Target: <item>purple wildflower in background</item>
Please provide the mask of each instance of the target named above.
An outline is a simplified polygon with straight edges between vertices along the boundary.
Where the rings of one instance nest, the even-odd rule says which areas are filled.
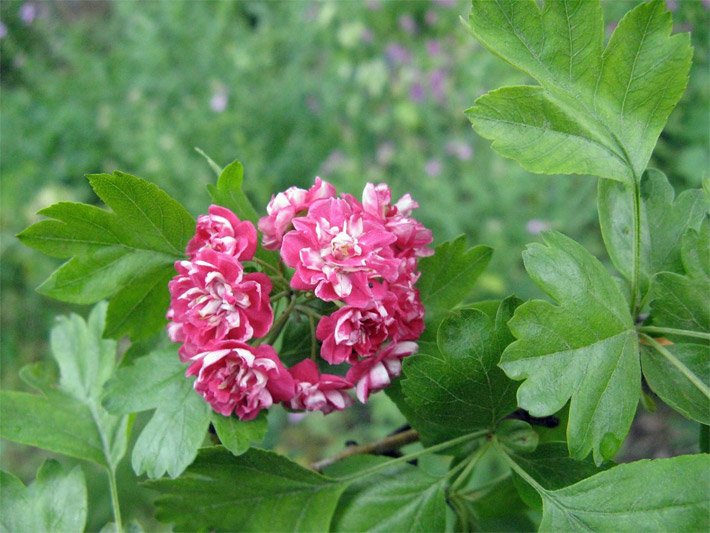
[[[226,92],[223,88],[218,88],[214,93],[210,101],[210,107],[213,111],[217,113],[221,113],[225,111],[228,104],[228,96]]]
[[[427,40],[425,45],[428,55],[432,57],[437,56],[441,53],[441,44],[439,40],[432,39]]]
[[[321,111],[321,107],[319,99],[313,95],[308,95],[306,98],[306,106],[311,113],[315,114],[319,114]]]
[[[422,84],[418,82],[414,82],[410,88],[409,95],[411,100],[416,103],[420,103],[424,101],[425,97],[425,90]]]
[[[441,173],[443,169],[442,162],[438,159],[433,158],[427,161],[425,165],[425,171],[428,176],[433,178],[438,177]]]
[[[548,222],[543,220],[537,219],[532,219],[527,222],[526,226],[526,230],[532,235],[538,235],[542,232],[550,229],[552,225]]]
[[[414,34],[417,30],[417,26],[416,22],[414,18],[411,14],[405,14],[400,16],[398,21],[400,28],[404,31],[409,34]]]
[[[450,8],[455,6],[457,0],[434,0],[434,2],[440,6]]]
[[[369,10],[374,11],[380,10],[382,8],[382,4],[380,0],[367,0],[366,4],[366,8]]]
[[[346,160],[345,154],[341,151],[336,149],[331,152],[327,158],[322,164],[320,174],[323,175],[328,175],[330,174],[344,163]]]
[[[8,32],[6,25],[2,22],[0,20],[0,39],[4,38],[7,36]]]
[[[367,44],[370,44],[374,42],[374,32],[369,28],[364,28],[361,37],[363,42]]]
[[[377,161],[381,166],[385,166],[392,162],[395,155],[395,144],[391,141],[385,141],[378,146],[377,151],[376,157]]]
[[[407,64],[411,62],[412,56],[410,51],[402,45],[398,43],[393,42],[388,45],[385,52],[386,57],[392,62],[396,64]]]
[[[446,150],[448,154],[456,157],[462,161],[466,161],[471,159],[473,155],[473,150],[471,146],[465,142],[461,140],[450,140],[446,145]]]
[[[430,26],[431,26],[435,25],[438,21],[438,14],[434,11],[432,10],[428,10],[425,14],[425,23]]]
[[[20,18],[24,23],[28,25],[32,23],[35,19],[37,15],[37,7],[34,3],[26,2],[20,7],[19,14]]]
[[[678,8],[678,0],[666,0],[666,4],[668,9],[673,12],[675,12]]]
[[[447,79],[446,72],[442,69],[437,69],[430,73],[429,78],[429,86],[432,94],[437,101],[441,104],[445,99],[445,87]]]

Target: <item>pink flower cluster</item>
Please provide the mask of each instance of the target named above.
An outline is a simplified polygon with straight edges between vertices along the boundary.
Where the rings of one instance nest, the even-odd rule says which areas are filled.
[[[269,204],[269,216],[260,221],[259,227],[265,234],[264,241],[280,247],[281,256],[287,266],[296,269],[291,281],[291,288],[312,292],[321,300],[339,303],[339,308],[329,316],[324,316],[318,324],[316,336],[322,343],[320,357],[332,364],[349,363],[352,367],[344,378],[355,386],[358,399],[365,403],[370,394],[384,388],[400,373],[401,359],[415,352],[417,347],[414,342],[422,333],[424,326],[424,310],[414,285],[418,279],[417,258],[433,253],[427,246],[432,242],[432,233],[410,215],[418,205],[408,194],[392,205],[390,189],[384,184],[366,184],[361,202],[349,194],[336,197],[334,189],[317,179],[310,191],[299,191],[291,205],[303,198],[311,200],[299,204],[303,216],[292,216],[293,210],[281,220],[284,226],[287,220],[293,228],[285,233],[269,232],[270,221],[281,214],[281,210]]]
[[[279,250],[284,263],[295,270],[290,282],[290,299],[316,297],[332,304],[333,312],[321,318],[316,328],[316,339],[322,342],[320,354],[324,361],[334,365],[346,363],[351,367],[345,376],[323,373],[310,357],[287,369],[272,346],[257,341],[275,329],[271,337],[279,336],[270,299],[273,281],[252,262],[257,248],[257,232],[252,222],[242,221],[228,209],[214,205],[198,219],[195,235],[187,247],[188,259],[175,263],[177,274],[169,284],[171,299],[168,330],[171,339],[182,344],[179,350],[181,360],[190,364],[186,375],[196,376],[194,387],[218,413],[249,421],[276,402],[291,409],[328,412],[343,409],[353,402],[347,391],[355,387],[357,397],[364,403],[370,394],[386,387],[401,372],[401,360],[417,350],[416,340],[424,329],[424,310],[415,285],[418,278],[417,259],[430,254],[431,232],[410,215],[417,205],[408,194],[393,204],[388,186],[367,184],[361,202],[346,193],[337,198],[334,187],[318,178],[309,190],[291,188],[273,197],[258,225],[265,249]]]

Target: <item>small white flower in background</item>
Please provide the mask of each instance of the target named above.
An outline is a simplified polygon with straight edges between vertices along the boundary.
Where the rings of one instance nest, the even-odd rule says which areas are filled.
[[[441,174],[442,170],[442,164],[440,160],[436,159],[431,159],[426,162],[425,166],[425,170],[426,174],[430,177],[437,177]]]
[[[210,107],[213,111],[217,113],[221,113],[225,111],[227,107],[228,103],[228,96],[226,92],[225,88],[220,86],[214,92],[211,98],[210,103]]]
[[[526,225],[526,229],[529,233],[533,235],[537,235],[544,231],[551,229],[551,224],[547,221],[536,219],[530,219]]]

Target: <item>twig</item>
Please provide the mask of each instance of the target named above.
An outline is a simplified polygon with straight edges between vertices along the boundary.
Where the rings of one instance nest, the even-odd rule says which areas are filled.
[[[311,467],[317,471],[321,471],[327,467],[341,460],[354,455],[363,454],[371,454],[380,455],[386,452],[398,449],[404,446],[419,441],[419,433],[415,430],[411,429],[406,431],[389,436],[379,441],[373,443],[357,446],[350,446],[340,453],[328,458],[323,459],[312,464]]]

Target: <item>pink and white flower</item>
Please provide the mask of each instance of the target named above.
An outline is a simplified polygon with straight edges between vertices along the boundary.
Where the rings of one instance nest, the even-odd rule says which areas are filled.
[[[388,337],[390,329],[394,326],[395,320],[385,303],[396,304],[395,295],[389,294],[384,284],[374,284],[373,297],[364,307],[344,306],[329,316],[325,316],[319,321],[316,332],[317,339],[322,341],[321,356],[331,364],[339,364],[346,361],[352,363],[356,362],[359,356],[368,356],[374,354]]]
[[[396,279],[401,261],[394,256],[390,245],[396,240],[396,236],[386,230],[382,224],[370,217],[365,218],[359,207],[347,199],[329,198],[315,202],[310,208],[306,216],[293,219],[295,229],[284,236],[281,254],[285,263],[296,270],[291,282],[291,287],[298,290],[314,290],[316,296],[326,301],[342,300],[351,305],[364,306],[371,298],[370,279],[379,277],[391,280]]]
[[[288,370],[295,382],[295,395],[290,402],[290,408],[299,410],[320,411],[327,414],[335,410],[342,410],[352,404],[352,398],[345,392],[352,387],[352,383],[339,376],[328,374],[320,374],[315,362],[310,359],[305,359]]]
[[[169,284],[172,302],[167,316],[171,321],[168,330],[172,340],[184,343],[180,350],[181,357],[185,360],[214,342],[226,339],[244,341],[266,335],[273,322],[273,313],[269,298],[272,286],[269,277],[262,273],[245,273],[240,262],[233,256],[206,248],[197,253],[193,260],[177,262],[175,266],[178,273]]]
[[[431,256],[434,252],[428,246],[434,240],[431,231],[411,216],[412,211],[419,206],[409,194],[405,194],[392,206],[391,201],[391,191],[385,183],[376,185],[369,183],[364,188],[362,201],[363,209],[368,215],[381,222],[385,228],[396,236],[396,241],[394,245],[397,251],[397,257],[412,255],[419,257]]]
[[[216,412],[228,417],[235,413],[242,420],[253,420],[262,409],[266,409],[278,402],[289,402],[295,394],[295,382],[281,362],[273,348],[267,344],[254,347],[236,341],[223,341],[213,344],[209,351],[198,354],[192,358],[192,363],[186,372],[187,376],[198,376],[193,387],[212,407]]]
[[[257,241],[256,229],[250,221],[242,221],[229,209],[212,204],[209,208],[209,214],[198,216],[195,236],[191,239],[187,246],[187,255],[192,258],[202,249],[207,248],[233,256],[243,261],[252,259],[256,251]]]
[[[388,331],[390,336],[394,341],[405,340],[415,340],[420,337],[424,329],[424,320],[425,310],[420,298],[418,290],[414,287],[414,283],[418,277],[418,273],[412,272],[403,276],[400,280],[389,285],[387,304],[388,312],[392,318],[392,323]]]
[[[336,193],[335,188],[317,176],[313,186],[307,190],[291,187],[285,191],[273,196],[267,207],[268,216],[261,218],[258,223],[259,230],[264,234],[263,241],[264,249],[275,250],[281,246],[283,236],[288,230],[294,218],[305,213],[315,201],[325,198],[334,197]]]
[[[374,356],[363,360],[353,365],[346,375],[346,379],[355,384],[357,398],[363,403],[366,403],[370,395],[389,386],[392,380],[400,375],[402,366],[401,360],[417,351],[418,346],[415,342],[406,341],[397,343],[390,343]]]

